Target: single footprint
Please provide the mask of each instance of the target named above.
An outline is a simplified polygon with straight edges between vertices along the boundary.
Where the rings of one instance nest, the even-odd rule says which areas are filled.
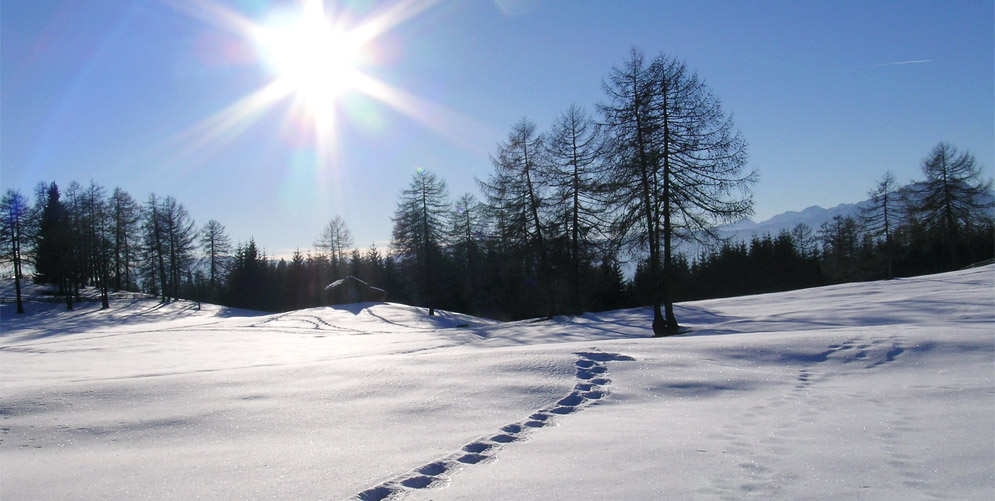
[[[485,452],[493,448],[492,445],[479,442],[475,442],[467,445],[461,449],[466,452],[477,454]]]
[[[409,488],[418,489],[422,489],[430,486],[437,481],[437,479],[429,476],[418,476],[409,478],[401,482],[402,485]]]

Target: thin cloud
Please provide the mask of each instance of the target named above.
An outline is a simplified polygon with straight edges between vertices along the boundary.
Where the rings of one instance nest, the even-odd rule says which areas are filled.
[[[917,64],[928,63],[934,61],[930,59],[922,59],[920,60],[914,60],[893,62],[881,63],[876,64],[864,65],[857,66],[857,68],[866,68],[881,67],[902,65]]]

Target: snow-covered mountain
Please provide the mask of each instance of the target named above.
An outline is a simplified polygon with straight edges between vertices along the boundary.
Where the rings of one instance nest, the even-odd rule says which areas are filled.
[[[761,236],[767,234],[774,236],[785,230],[790,231],[799,224],[807,224],[815,234],[823,224],[831,221],[836,217],[859,217],[863,209],[871,207],[873,202],[869,199],[854,203],[843,203],[828,209],[815,205],[800,211],[788,211],[774,216],[764,221],[756,222],[750,219],[745,219],[738,222],[720,227],[720,234],[724,237],[732,237],[737,240],[747,241],[755,235]],[[995,192],[990,192],[977,201],[981,203],[990,204],[995,200]],[[901,202],[896,198],[896,204]],[[908,186],[915,188],[915,184]]]
[[[995,489],[995,336],[995,265],[947,274],[679,304],[675,313],[691,334],[650,340],[651,310],[642,308],[534,321],[501,323],[448,313],[429,318],[423,309],[391,303],[371,303],[264,314],[178,301],[169,304],[143,299],[114,301],[108,311],[88,302],[67,313],[59,304],[29,303],[26,315],[14,315],[12,304],[0,304],[0,493],[3,499],[627,499],[918,499],[922,498],[987,499]]]
[[[832,221],[834,217],[859,216],[862,208],[871,206],[871,202],[867,200],[853,204],[840,204],[834,207],[827,209],[817,206],[811,206],[801,211],[788,211],[774,216],[764,221],[758,222],[747,219],[721,227],[723,235],[742,240],[748,240],[754,235],[770,234],[774,236],[784,230],[790,231],[799,224],[806,224],[816,233],[825,222]]]

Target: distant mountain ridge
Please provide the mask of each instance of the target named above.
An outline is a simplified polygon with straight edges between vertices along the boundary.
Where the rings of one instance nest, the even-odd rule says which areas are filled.
[[[843,203],[828,209],[815,205],[809,207],[801,211],[788,211],[774,216],[764,221],[755,222],[750,219],[745,219],[733,224],[720,226],[720,231],[723,237],[731,237],[742,240],[748,240],[755,235],[770,234],[774,236],[784,230],[790,231],[798,225],[803,223],[807,225],[814,231],[818,231],[822,224],[831,221],[834,217],[859,216],[862,209],[871,205],[870,199],[856,203]]]
[[[868,199],[855,203],[843,203],[828,209],[815,205],[809,207],[801,211],[788,211],[774,216],[762,222],[755,222],[750,219],[745,219],[735,223],[720,226],[719,231],[721,236],[725,238],[731,237],[735,240],[749,241],[754,235],[768,234],[775,236],[784,230],[790,231],[798,225],[803,223],[809,226],[816,233],[824,223],[832,221],[836,217],[859,217],[863,209],[872,207],[872,200]],[[995,200],[995,192],[990,192],[979,201],[990,204]],[[896,198],[896,204],[901,204],[900,200]],[[910,187],[915,187],[918,183],[913,183]]]

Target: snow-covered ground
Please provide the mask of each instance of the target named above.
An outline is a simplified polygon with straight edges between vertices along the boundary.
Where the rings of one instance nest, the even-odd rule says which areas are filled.
[[[162,306],[153,300],[118,300],[107,312],[90,303],[71,313],[58,304],[29,303],[26,316],[14,316],[11,303],[0,306],[0,499],[325,499],[401,497],[416,499],[705,499],[717,498],[846,499],[991,499],[995,490],[995,266],[948,274],[677,305],[678,318],[694,332],[680,337],[649,339],[647,308],[533,322],[498,323],[454,314],[431,318],[418,309],[396,304],[368,304],[267,315],[182,302]]]

